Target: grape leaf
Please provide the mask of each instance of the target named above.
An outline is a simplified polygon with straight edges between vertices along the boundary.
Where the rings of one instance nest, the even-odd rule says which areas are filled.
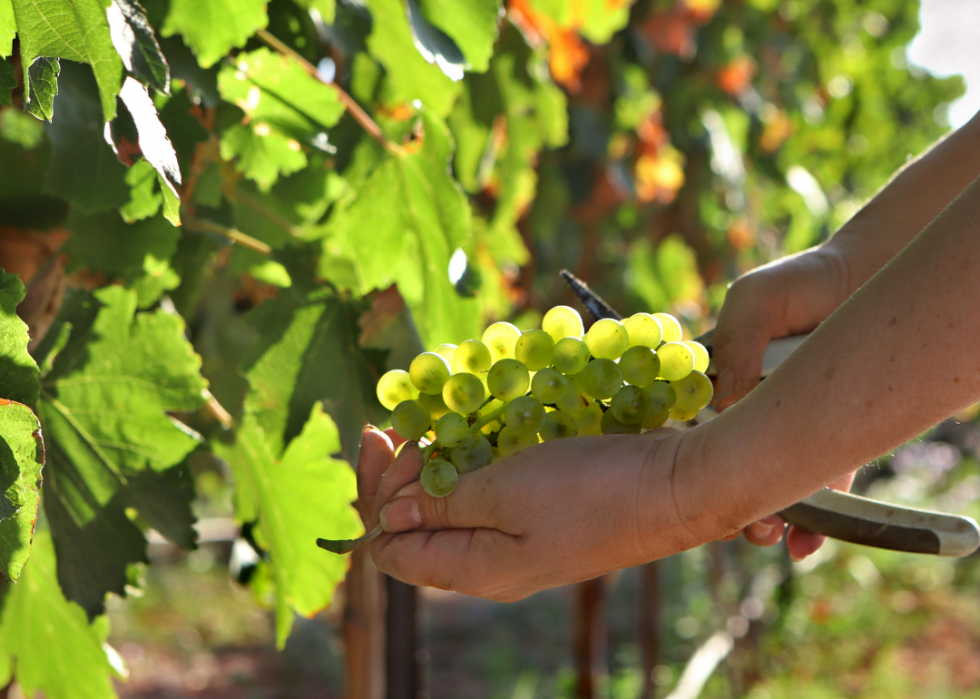
[[[15,657],[16,679],[22,692],[29,697],[39,690],[49,699],[107,698],[116,697],[111,676],[122,677],[123,667],[117,653],[105,644],[109,626],[103,618],[90,626],[82,609],[65,598],[59,586],[55,571],[55,552],[48,531],[39,531],[35,539],[33,555],[19,583],[8,588],[0,621],[0,654],[5,660],[9,671],[10,659]]]
[[[138,134],[139,146],[144,158],[149,162],[161,177],[161,182],[175,197],[179,198],[175,185],[181,184],[181,176],[176,154],[157,113],[156,108],[145,86],[128,76],[120,91],[120,97],[133,118]]]
[[[495,41],[498,35],[498,25],[501,15],[501,4],[499,0],[473,0],[463,3],[452,0],[417,0],[423,15],[433,25],[447,34],[464,54],[469,69],[478,72],[483,72],[487,70]]]
[[[7,579],[17,581],[31,553],[31,544],[39,505],[41,486],[41,471],[44,460],[44,450],[38,419],[28,407],[20,403],[0,399],[0,505],[0,572]]]
[[[330,246],[338,244],[357,269],[362,293],[396,283],[412,311],[420,333],[427,347],[477,336],[479,317],[477,301],[460,297],[449,280],[449,259],[457,248],[466,248],[470,242],[471,212],[465,196],[447,170],[453,144],[445,125],[426,114],[422,117],[424,134],[422,148],[410,155],[390,156],[383,160],[359,188],[353,202],[331,219],[331,237],[325,242],[323,260],[330,261]],[[364,245],[361,238],[367,230],[371,231],[372,245]]]
[[[428,63],[436,65],[448,77],[455,82],[463,78],[467,62],[465,57],[451,37],[437,27],[432,25],[422,13],[416,0],[407,0],[408,17],[414,43],[419,52]]]
[[[179,33],[183,35],[185,42],[197,56],[201,67],[208,68],[221,60],[230,49],[243,47],[247,41],[258,29],[266,27],[268,20],[266,12],[266,0],[172,0],[161,34],[166,37]]]
[[[113,0],[106,11],[113,45],[119,54],[126,69],[141,82],[162,92],[169,93],[170,81],[170,71],[169,66],[144,12],[135,0]]]
[[[13,39],[16,33],[16,25],[13,8],[12,0],[0,0],[0,59],[5,58],[11,55]]]
[[[308,162],[298,142],[271,130],[265,125],[246,125],[236,124],[224,132],[221,138],[220,147],[221,157],[226,160],[237,158],[236,168],[259,185],[260,189],[267,190],[276,182],[280,175],[287,175],[305,168]]]
[[[36,57],[63,58],[91,65],[97,82],[105,121],[111,121],[116,115],[116,97],[122,85],[122,62],[112,43],[106,12],[110,0],[46,0],[42,3],[35,0],[12,0],[20,41],[21,59],[25,68],[25,88],[29,88],[30,77],[27,68],[32,66]]]
[[[382,96],[385,103],[392,106],[409,102],[418,99],[436,116],[445,116],[450,110],[460,87],[447,76],[437,66],[429,64],[416,49],[405,8],[399,0],[373,0],[370,6],[373,21],[371,33],[367,40],[368,48],[372,56],[382,64],[386,71],[385,89]]]
[[[257,516],[256,539],[269,552],[276,591],[277,647],[283,648],[293,622],[293,610],[307,617],[329,606],[336,586],[343,580],[349,562],[342,557],[326,555],[315,545],[316,537],[353,538],[364,532],[361,521],[351,504],[357,496],[354,472],[347,462],[329,457],[341,449],[337,427],[317,402],[297,437],[291,440],[280,458],[276,457],[255,417],[249,413],[244,417],[234,447],[215,444],[215,452],[230,465],[235,475],[238,517],[247,521]]]
[[[53,148],[46,184],[49,191],[69,201],[83,213],[90,213],[120,206],[128,200],[129,190],[124,180],[126,171],[104,139],[102,115],[95,84],[89,68],[66,61],[59,79],[59,92],[54,101],[54,108],[60,116],[47,129]]]
[[[127,563],[145,559],[145,542],[140,531],[125,514],[126,507],[136,507],[133,489],[141,490],[140,479],[165,478],[199,443],[198,436],[166,414],[194,410],[203,403],[204,380],[198,374],[200,361],[184,337],[182,319],[164,312],[136,313],[137,293],[112,285],[91,293],[78,293],[66,303],[37,353],[52,368],[42,376],[39,409],[48,451],[44,500],[58,554],[59,577],[67,597],[80,603],[91,616],[102,612],[106,591],[124,592]],[[186,501],[178,500],[164,505],[173,529],[188,520],[189,494]],[[54,340],[70,324],[68,338],[59,352]]]
[[[279,456],[285,444],[299,434],[314,404],[321,401],[340,427],[345,458],[355,461],[363,424],[382,421],[384,414],[375,396],[375,381],[365,355],[358,349],[356,320],[360,310],[355,304],[341,299],[324,289],[303,292],[298,284],[255,308],[246,318],[247,322],[260,331],[261,338],[241,364],[251,387],[244,405],[265,433],[265,439],[274,455]]]
[[[58,85],[57,81],[60,70],[59,60],[55,58],[39,57],[33,62],[28,71],[30,78],[28,82],[29,90],[29,98],[27,102],[27,111],[39,119],[51,121],[53,116],[53,102],[58,90]]]
[[[129,223],[155,216],[161,205],[161,197],[156,188],[157,175],[152,166],[145,160],[141,160],[128,169],[124,178],[130,189],[130,200],[120,208],[120,213],[125,221]]]
[[[13,67],[5,58],[0,58],[0,105],[11,106],[11,91],[17,86],[17,82],[14,73]]]
[[[0,398],[15,401],[30,406],[36,405],[39,393],[37,364],[27,351],[29,339],[27,326],[16,314],[16,307],[24,298],[27,291],[17,275],[5,273],[0,269]]]

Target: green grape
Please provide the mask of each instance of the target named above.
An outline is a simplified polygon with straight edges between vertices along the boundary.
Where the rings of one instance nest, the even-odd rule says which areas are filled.
[[[679,342],[671,342],[663,344],[656,352],[660,360],[660,376],[669,381],[675,381],[684,377],[694,370],[695,361],[694,355],[690,348]]]
[[[659,346],[663,338],[664,331],[659,322],[653,315],[646,313],[638,313],[623,321],[628,333],[631,346],[644,346],[655,349]]]
[[[647,346],[639,345],[629,348],[622,356],[619,361],[619,367],[625,381],[631,385],[640,386],[647,386],[656,379],[660,371],[660,361],[655,352]]]
[[[417,399],[427,410],[433,420],[438,420],[443,416],[450,412],[444,401],[442,393],[436,395],[420,394]]]
[[[703,373],[705,373],[710,363],[710,357],[706,348],[700,343],[696,341],[683,341],[682,344],[686,345],[692,352],[695,358],[695,363],[694,370]]]
[[[452,366],[455,352],[457,348],[457,345],[446,343],[437,346],[433,351],[446,359],[448,363]]]
[[[578,425],[574,417],[560,410],[555,410],[550,412],[546,415],[544,424],[540,431],[540,435],[543,441],[549,441],[554,439],[574,437],[578,435],[579,429]]]
[[[380,403],[388,410],[393,410],[401,401],[414,399],[419,396],[419,392],[412,383],[409,373],[403,370],[391,370],[382,375],[377,384],[377,396]]]
[[[667,413],[674,405],[676,401],[676,392],[669,382],[662,381],[657,381],[643,388],[651,402],[651,411],[654,413]]]
[[[500,431],[497,438],[497,449],[501,456],[506,458],[515,454],[522,450],[539,443],[539,439],[537,433],[526,433],[514,428],[510,426],[505,426]]]
[[[414,385],[420,392],[433,395],[441,392],[446,382],[450,377],[452,373],[449,363],[443,356],[434,352],[424,352],[415,357],[410,365],[409,374]]]
[[[582,373],[582,383],[585,390],[590,396],[599,399],[607,399],[612,397],[623,384],[622,374],[617,364],[609,359],[595,359],[589,363]]]
[[[654,313],[653,316],[660,324],[663,331],[662,342],[681,342],[683,335],[683,330],[678,320],[670,314],[664,313]]]
[[[589,347],[579,338],[567,337],[558,341],[554,347],[553,356],[554,368],[563,374],[567,375],[580,373],[588,363],[590,355]]]
[[[467,415],[478,410],[483,403],[486,395],[483,383],[475,375],[463,372],[451,376],[443,388],[443,398],[448,408],[460,414]]]
[[[662,427],[670,416],[670,410],[665,411],[660,413],[650,412],[641,424],[641,427],[645,430],[650,430]]]
[[[391,418],[392,426],[397,434],[404,439],[417,442],[431,427],[431,417],[425,408],[416,400],[405,400],[398,404],[392,412]]]
[[[515,358],[523,363],[531,371],[538,371],[551,365],[553,359],[554,341],[550,335],[543,330],[533,329],[522,334],[515,345]]]
[[[613,434],[638,434],[641,430],[640,424],[630,425],[624,424],[617,419],[611,410],[608,410],[602,414],[600,425],[602,434],[606,435]]]
[[[598,321],[592,325],[585,337],[585,341],[593,357],[608,360],[618,359],[629,346],[630,341],[628,333],[625,327],[620,321],[606,318]]]
[[[502,359],[515,357],[514,351],[517,342],[521,335],[520,329],[508,322],[498,322],[490,325],[484,332],[482,339],[483,344],[487,346],[491,354],[492,364]]]
[[[449,412],[440,418],[435,425],[435,431],[436,439],[444,446],[451,447],[459,443],[462,439],[466,437],[469,431],[469,426],[464,416],[454,412]]]
[[[592,398],[585,391],[583,386],[582,375],[581,374],[566,376],[567,386],[565,393],[555,403],[556,407],[565,412],[571,414],[575,414],[588,408]]]
[[[454,373],[465,372],[479,376],[488,372],[492,364],[490,350],[480,340],[465,340],[458,346],[452,360],[452,368]]]
[[[436,458],[428,462],[422,469],[420,475],[421,486],[424,492],[433,497],[446,497],[454,491],[458,482],[458,474],[452,463],[440,458]]]
[[[487,439],[481,435],[472,434],[461,440],[458,445],[452,448],[450,455],[450,461],[460,474],[472,472],[490,463],[493,457],[492,447]]]
[[[601,423],[603,412],[599,403],[595,401],[591,401],[586,408],[572,415],[578,426],[578,436],[591,435],[598,435],[602,434],[601,427]]]
[[[713,396],[713,387],[709,378],[699,371],[693,371],[683,378],[669,383],[676,392],[676,400],[674,408],[685,412],[698,412],[709,404]]]
[[[503,415],[506,426],[524,433],[537,433],[544,424],[546,411],[541,403],[533,397],[521,396],[507,404]]]
[[[686,422],[695,418],[699,412],[698,410],[686,410],[676,406],[670,410],[670,418],[675,421],[680,422]]]
[[[487,376],[488,386],[491,394],[502,401],[507,402],[525,394],[530,384],[530,376],[524,364],[515,359],[505,358],[494,363]]]
[[[650,399],[643,390],[634,386],[624,386],[614,395],[610,403],[610,410],[619,422],[628,425],[636,425],[641,423],[651,411]]]
[[[568,388],[568,380],[558,371],[549,367],[538,371],[534,376],[531,382],[531,391],[533,396],[539,401],[544,404],[554,404],[564,396]]]
[[[583,322],[579,313],[573,308],[566,306],[555,306],[546,312],[542,321],[542,329],[552,337],[555,343],[566,337],[582,338],[584,334]]]

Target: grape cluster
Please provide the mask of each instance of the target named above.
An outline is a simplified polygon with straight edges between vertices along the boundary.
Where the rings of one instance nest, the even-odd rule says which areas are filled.
[[[709,361],[707,350],[695,341],[683,341],[680,323],[667,313],[638,313],[623,321],[600,319],[585,334],[580,314],[569,306],[556,306],[545,314],[541,328],[522,332],[507,321],[490,324],[480,340],[467,340],[458,345],[445,344],[415,357],[408,371],[394,370],[383,374],[376,389],[380,402],[391,411],[392,428],[405,440],[418,440],[429,435],[421,478],[424,491],[439,498],[454,491],[458,474],[467,473],[543,441],[580,435],[633,434],[662,426],[667,420],[688,421],[712,400],[713,386],[704,373]]]

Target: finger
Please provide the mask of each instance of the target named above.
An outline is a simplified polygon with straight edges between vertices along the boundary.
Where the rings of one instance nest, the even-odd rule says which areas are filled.
[[[856,476],[856,472],[851,472],[828,485],[829,488],[846,492],[849,492]]]
[[[763,547],[773,546],[781,540],[783,536],[785,528],[785,522],[777,515],[771,515],[751,524],[745,528],[745,536],[746,540],[755,545]]]
[[[393,494],[406,485],[418,479],[422,466],[422,454],[417,442],[411,441],[404,443],[388,469],[381,477],[373,503],[371,520],[372,525],[379,521],[378,512],[391,498]]]
[[[760,299],[745,282],[737,283],[730,290],[713,335],[712,354],[718,374],[715,389],[714,405],[719,410],[723,410],[736,402],[757,385],[760,379],[762,355],[766,345],[772,336],[772,323],[765,309],[768,299]]]
[[[731,541],[737,538],[742,534],[743,530],[742,529],[738,529],[720,538],[719,541]]]
[[[797,527],[790,527],[786,537],[787,549],[792,560],[798,562],[817,551],[827,538],[825,536],[804,530]]]
[[[488,470],[479,470],[460,478],[456,488],[449,496],[436,498],[427,494],[422,490],[420,481],[411,483],[395,493],[382,509],[380,515],[382,526],[386,532],[398,532],[419,529],[429,530],[482,528],[499,529],[498,520],[507,521],[505,516],[498,517],[502,511],[498,500],[496,483],[500,482],[501,474]]]
[[[356,506],[363,521],[367,524],[373,511],[375,494],[382,476],[391,464],[394,457],[394,448],[391,438],[386,432],[382,432],[372,425],[367,425],[362,433],[361,442],[356,472],[358,495]]]

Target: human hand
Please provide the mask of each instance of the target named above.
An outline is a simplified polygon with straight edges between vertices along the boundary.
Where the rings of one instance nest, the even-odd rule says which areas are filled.
[[[446,589],[502,601],[515,601],[543,589],[589,579],[608,572],[663,557],[702,543],[686,528],[677,512],[672,487],[674,458],[681,436],[671,430],[659,430],[642,435],[581,437],[547,442],[474,472],[460,476],[456,491],[444,498],[429,497],[420,488],[421,453],[416,443],[405,443],[396,459],[389,439],[379,431],[365,431],[358,471],[360,504],[371,513],[365,524],[369,527],[380,520],[386,532],[370,549],[378,568],[409,583]]]

